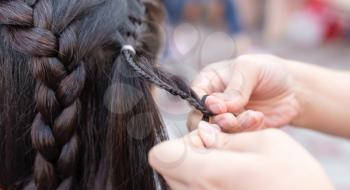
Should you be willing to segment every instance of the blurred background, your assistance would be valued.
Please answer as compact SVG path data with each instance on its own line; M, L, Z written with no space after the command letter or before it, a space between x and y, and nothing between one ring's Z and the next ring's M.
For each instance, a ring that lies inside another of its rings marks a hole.
M200 69L211 63L228 59L232 59L242 54L253 53L265 53L274 54L282 57L325 66L330 68L350 70L350 0L163 0L167 11L166 27L163 28L165 45L162 57L162 66L170 71L183 77L190 83L198 73ZM288 127L285 130L306 147L322 164L338 190L350 190L350 141L300 129ZM190 109L186 103L158 90L157 101L162 112L170 132L170 137L178 137L186 134L186 118Z

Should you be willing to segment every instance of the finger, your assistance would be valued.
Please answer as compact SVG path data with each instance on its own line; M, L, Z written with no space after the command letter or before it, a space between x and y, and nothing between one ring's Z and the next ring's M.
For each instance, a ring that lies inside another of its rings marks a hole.
M239 125L240 125L239 130L240 131L253 131L258 130L263 128L264 120L264 114L261 112L250 110L244 112L237 117Z
M167 182L172 188L180 186L186 183L184 179L171 173L172 170L176 170L182 163L185 158L187 149L188 149L184 139L175 140L164 142L152 148L148 156L149 163L151 166L153 168L165 178ZM168 151L170 148L172 151Z
M205 102L205 104L206 108L210 111L215 114L221 114L227 112L227 108L226 104L224 100L214 96L208 96Z
M240 131L240 124L236 117L231 113L224 113L215 116L210 119L210 123L217 124L223 131L228 132L235 132ZM196 129L197 129L199 124L202 120L203 115L198 110L194 110L190 112L190 113L187 120L187 126L190 132Z
M240 127L240 125L236 117L231 113L225 113L223 114L217 115L212 118L211 123L217 124L223 131L228 132L232 132L239 131Z
M214 96L208 96L206 99L205 104L206 108L210 111L215 114L225 113L227 110L227 108L224 100L221 99ZM221 90L219 89L213 89L215 88L211 86L207 86L205 85L210 85L216 83L223 83L218 81L213 80L212 83L207 82L205 81L207 80L203 79L202 83L198 84L198 86L195 86L191 88L197 93L199 97L204 97L205 95L209 95L215 92L220 92L224 90L224 88L223 86Z
M198 133L198 130L194 130L196 131L193 131L187 135L183 137L184 142L189 146L191 146L191 147L200 149L201 148L205 148L205 146L203 142Z
M249 100L253 90L257 83L258 74L258 70L249 64L245 64L241 62L237 62L234 66L233 70L232 77L225 90L223 94L217 93L215 96L221 99L225 100L228 112L234 113L239 112L244 109Z
M228 84L224 84L225 88L221 91L217 90L216 91L208 89L206 93L210 95L205 103L206 107L211 111L216 114L228 112L233 113L238 113L242 111L248 102L250 98L251 94L257 83L258 69L251 66L251 64L245 64L238 60L240 62L235 61L238 63L232 64L233 69L232 77L228 80ZM205 92L202 90L201 95Z
M259 149L259 145L263 143L264 137L264 131L251 132L247 132L236 134L229 134L218 131L215 126L205 122L201 122L198 129L198 133L204 144L208 148L216 149L221 150L227 150L235 152L243 152L256 153Z
M200 96L198 97L203 97L204 95L211 94L215 92L220 92L224 91L226 87L225 83L223 79L230 71L226 68L232 63L229 61L222 61L224 62L215 63L208 66L199 73L192 83L192 89Z
M203 97L204 95L211 94L215 92L219 92L224 90L226 88L225 87L217 73L213 70L204 70L206 71L202 71L193 82L192 85L192 89L196 92L199 97Z
M260 112L249 110L242 113L236 118L233 114L229 113L226 113L215 116L212 118L211 123L217 124L224 132L231 133L244 132L257 130L263 128L264 120L264 114Z
M237 153L227 151L211 150L207 150L207 152L199 151L197 149L193 149L186 145L185 140L172 140L174 141L169 141L156 146L150 151L149 156L149 161L151 166L163 176L168 176L184 184L192 184L197 182L203 179L202 175L206 175L207 174L212 176L219 175L226 172L228 163L234 163L238 166L246 159L245 155L241 155ZM231 170L235 170L235 166L232 165L228 168ZM206 171L205 173L197 171Z
M218 130L218 126L214 124L210 124L206 122L203 121L199 123L198 128L198 133L204 145L208 148L212 148L223 149L230 139L228 134L222 133Z

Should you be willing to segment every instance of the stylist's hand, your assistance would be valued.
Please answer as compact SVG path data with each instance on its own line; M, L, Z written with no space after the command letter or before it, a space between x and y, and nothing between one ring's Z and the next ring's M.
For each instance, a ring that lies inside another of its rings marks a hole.
M287 60L268 55L244 55L234 60L217 63L205 67L194 81L192 86L199 96L210 95L205 102L206 107L218 116L212 118L211 122L217 124L226 132L232 132L251 131L264 128L278 127L288 124L299 112L299 103L295 96L294 89L296 86L295 82L286 67ZM190 116L188 125L190 129L195 129L201 117L195 110Z
M179 140L169 141L156 146L152 149L149 155L149 159L151 166L159 172L165 179L172 189L177 190L229 190L233 189L246 190L332 190L333 188L328 178L321 167L314 158L297 143L284 133L276 129L270 129L254 132L235 134L225 134L221 132L207 123L201 121L199 130L184 138ZM206 150L204 146L211 148Z

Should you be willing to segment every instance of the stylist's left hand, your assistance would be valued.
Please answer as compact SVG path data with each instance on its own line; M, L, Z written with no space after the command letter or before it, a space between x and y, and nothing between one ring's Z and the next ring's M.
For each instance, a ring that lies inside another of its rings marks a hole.
M331 183L321 167L315 159L301 146L286 134L277 129L269 129L257 132L253 132L237 134L225 134L221 132L213 126L201 121L198 131L194 132L180 140L169 141L156 146L150 151L149 158L151 166L159 172L165 179L172 189L177 190L186 190L190 189L199 190L229 190L233 189L244 190L309 190L313 189L322 190L333 190Z

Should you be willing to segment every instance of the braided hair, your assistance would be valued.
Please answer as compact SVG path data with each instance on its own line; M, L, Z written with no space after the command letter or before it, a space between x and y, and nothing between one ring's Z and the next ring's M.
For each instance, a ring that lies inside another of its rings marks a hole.
M134 62L133 56L136 55L136 51L130 48L126 48L122 50L122 54L124 55L127 62L134 70L137 73L142 77L173 95L178 96L187 101L191 105L198 110L201 111L205 118L212 116L212 113L206 109L202 101L198 97L193 90L188 87L181 79L168 73L165 74L165 72L154 68L152 69L145 67L145 65L138 64ZM125 46L128 47L130 46Z
M151 94L152 84L184 99L207 116L211 115L193 91L177 77L164 72L155 65L158 53L161 46L159 25L163 17L160 0L0 0L0 188L11 189L41 190L92 189L146 189L167 188L163 179L154 173L147 160L147 153L155 144L167 138L161 119ZM130 45L136 50L124 49L125 45Z

